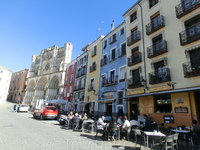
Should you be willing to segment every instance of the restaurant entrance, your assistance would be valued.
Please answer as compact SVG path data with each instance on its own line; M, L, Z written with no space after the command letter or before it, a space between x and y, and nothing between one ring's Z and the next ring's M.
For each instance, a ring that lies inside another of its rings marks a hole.
M196 107L197 113L196 111L197 115L197 118L200 122L200 91L196 91L198 92L195 92L196 102L197 106L196 104L197 109Z
M133 119L134 114L136 116L140 115L139 114L139 110L138 107L139 101L139 97L135 97L137 98L131 98L130 101L130 113L129 111L130 115L130 119ZM135 114L132 113L132 110L134 110ZM137 119L137 118L136 117L136 119Z

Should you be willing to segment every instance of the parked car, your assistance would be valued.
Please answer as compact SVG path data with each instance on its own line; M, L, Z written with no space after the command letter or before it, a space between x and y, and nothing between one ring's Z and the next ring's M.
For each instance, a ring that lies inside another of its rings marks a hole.
M28 112L29 109L29 105L24 104L20 104L22 105L19 105L18 110L18 112Z
M46 106L42 107L40 109L36 109L33 114L33 117L34 119L39 118L40 120L47 119L56 119L58 115L58 109L54 106Z

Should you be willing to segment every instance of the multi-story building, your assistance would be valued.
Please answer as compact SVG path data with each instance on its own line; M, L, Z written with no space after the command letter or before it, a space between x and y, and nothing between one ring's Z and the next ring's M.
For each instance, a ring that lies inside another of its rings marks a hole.
M102 44L101 56L100 67L101 65L100 72L100 76L99 81L100 79L99 88L99 102L98 100L99 105L98 109L100 115L111 116L117 116L117 114L119 107L122 107L125 114L126 114L126 101L121 98L125 96L126 83L125 85L126 61L126 29L125 22L122 23L114 29L114 22L113 22L111 31L101 40Z
M100 60L102 47L101 40L104 36L100 36L88 46L88 63L87 70L86 85L84 102L83 109L85 111L89 114L98 114L98 103L97 105L98 99L99 84L100 72Z
M8 94L9 87L12 74L12 73L13 72L8 69L1 66L0 67L0 103L5 103L7 98Z
M126 18L127 51L127 88L127 95L125 98L129 100L128 107L131 111L133 101L141 114L150 114L151 119L159 123L165 123L165 126L188 125L192 125L192 119L200 120L200 49L200 12L199 10L200 2L195 0L180 0L174 1L160 0L139 0L122 15Z
M12 74L9 90L9 94L7 100L8 101L9 101L21 104L23 103L23 101L25 94L25 89L27 85L27 77L29 70L30 69L25 69L20 71L19 71Z
M73 98L74 90L75 81L76 69L77 63L76 59L72 61L69 64L68 63L66 67L65 78L64 84L63 97L64 100L69 100L67 101L72 102Z
M76 58L77 63L76 72L75 80L74 95L73 102L75 110L78 112L83 110L82 106L86 103L82 102L84 101L85 93L86 81L87 68L88 60L88 54L87 47L90 45L88 44L82 49L83 53L81 55Z
M41 55L33 55L32 57L32 61L29 73L27 80L27 85L26 92L24 100L24 102L28 104L33 105L37 102L36 101L41 99L43 100L62 99L63 97L63 88L64 84L65 74L66 65L71 62L72 47L73 47L71 43L67 43L63 46L65 47L58 48L58 46L53 46L41 51Z

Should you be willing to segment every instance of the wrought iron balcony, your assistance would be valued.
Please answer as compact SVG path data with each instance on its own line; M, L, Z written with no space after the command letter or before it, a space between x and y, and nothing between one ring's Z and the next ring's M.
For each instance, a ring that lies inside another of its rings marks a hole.
M142 87L142 85L140 81L141 81L140 77L137 79L130 78L127 80L128 88L130 89L135 88Z
M103 58L102 60L101 58L101 66L103 66L107 64L107 58Z
M90 72L97 70L96 69L96 64L91 66L90 67Z
M192 63L194 66L191 66L191 62L187 62L182 64L183 66L184 77L187 78L196 76L200 76L200 64L198 60Z
M105 78L103 82L102 83L103 87L105 87L115 85L117 84L117 79L110 78L106 79ZM117 76L115 77L117 78Z
M168 51L167 46L167 42L164 40L154 43L152 46L147 47L147 57L150 58L151 58L164 53Z
M140 40L141 40L141 38L140 31L136 31L132 33L127 39L127 46L130 46Z
M176 13L176 17L179 18L183 17L184 16L194 10L195 10L200 7L200 1L198 0L182 0L182 2L178 5L175 7Z
M122 56L126 55L126 48L120 48L118 51L118 55L119 53L118 57L122 57Z
M141 52L138 52L138 54L133 55L129 57L128 58L128 66L131 66L137 64L137 63L142 62L141 59Z
M160 83L164 82L171 81L170 70L169 68L163 67L161 67L163 68L157 71L155 71L151 73L149 73L149 84L153 84Z
M158 30L165 26L164 17L165 16L160 15L159 16L155 18L147 25L146 26L146 34L149 35Z
M180 42L182 46L183 46L190 43L200 39L200 22L188 28L180 33L179 34L180 38Z
M94 84L90 84L89 86L88 84L88 91L90 91L94 89Z

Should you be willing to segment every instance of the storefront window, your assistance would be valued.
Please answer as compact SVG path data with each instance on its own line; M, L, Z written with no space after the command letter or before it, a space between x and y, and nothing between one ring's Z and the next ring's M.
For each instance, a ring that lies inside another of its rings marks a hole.
M171 97L168 93L167 95L163 95L155 96L155 112L160 113L171 113L172 109L171 101Z

